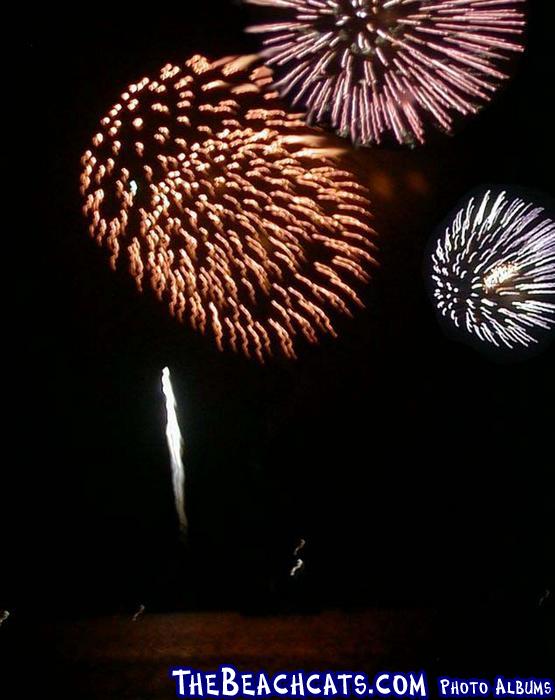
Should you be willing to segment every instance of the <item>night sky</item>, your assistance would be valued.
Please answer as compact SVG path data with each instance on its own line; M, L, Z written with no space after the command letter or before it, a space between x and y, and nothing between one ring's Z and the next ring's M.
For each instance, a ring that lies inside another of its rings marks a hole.
M17 187L19 213L10 236L16 279L6 304L18 304L15 357L5 368L11 386L5 397L11 423L3 457L9 485L2 493L3 606L23 613L39 609L60 616L135 610L140 602L159 610L211 608L276 609L363 605L432 604L443 599L533 601L543 593L552 575L554 474L553 348L513 365L497 361L447 337L437 322L425 288L424 253L433 230L469 190L486 183L513 184L554 196L553 45L546 1L532 0L527 52L515 65L513 78L477 118L460 123L454 138L432 133L428 146L410 151L396 148L362 149L352 155L367 181L375 209L381 264L365 294L366 310L340 325L340 338L303 351L298 362L275 361L265 367L215 349L209 341L176 322L150 294L140 295L125 272L112 273L105 254L88 238L78 190L80 160L99 119L128 83L170 61L181 62L198 51L212 57L255 51L258 39L243 33L249 13L233 2L187 0L176 5L129 6L121 13L108 4L51 11L33 20L34 30L9 36L21 80L15 101L24 115L19 158L30 191ZM160 374L166 364L172 370L186 445L190 539L187 550L179 543L165 439ZM305 576L292 584L287 575L300 537L307 539Z

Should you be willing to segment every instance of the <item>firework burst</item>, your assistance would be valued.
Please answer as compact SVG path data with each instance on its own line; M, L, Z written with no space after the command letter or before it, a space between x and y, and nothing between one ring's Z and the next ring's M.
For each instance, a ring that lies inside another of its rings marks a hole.
M432 291L434 302L440 315L450 326L462 330L469 337L499 348L528 347L538 342L541 335L551 330L555 322L555 222L546 215L544 209L519 197L513 197L505 191L490 191L469 200L435 243L431 257L432 269Z
M507 76L500 66L511 53L524 50L519 37L524 30L523 0L245 0L249 4L274 7L281 20L252 27L248 31L266 34L264 55L269 65L276 65L284 74L277 84L283 95L292 93L294 104L303 104L311 121L328 123L342 135L362 144L380 143L384 133L392 133L399 143L425 143L425 118L446 131L451 131L455 112L464 115L477 112Z
M269 68L257 66L255 57L228 58L213 62L197 55L181 66L167 64L155 78L144 78L129 86L104 118L82 160L81 191L90 233L109 253L112 267L126 266L140 290L149 285L177 319L188 320L195 329L212 335L220 350L226 347L262 361L277 351L293 359L298 337L315 344L320 333L334 335L333 314L348 315L362 303L354 288L368 281L370 268L375 264L367 192L353 173L339 169L336 161L341 149L331 149L321 132L307 127L301 116L282 111Z

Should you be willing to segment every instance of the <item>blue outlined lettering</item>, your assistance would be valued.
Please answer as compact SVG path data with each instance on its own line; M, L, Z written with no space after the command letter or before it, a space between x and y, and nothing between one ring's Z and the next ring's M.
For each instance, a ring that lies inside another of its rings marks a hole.
M448 677L440 677L438 680L438 689L441 697L469 697L471 698L488 696L490 692L490 686L488 682L482 679L463 679Z
M306 673L302 671L284 672L273 675L262 673L248 673L240 672L229 664L220 667L217 672L206 673L189 668L176 667L170 670L170 676L175 684L177 697L197 698L220 697L226 698L245 697L277 698L282 697L303 698L307 696L321 698L369 697L375 694L386 697L428 697L427 680L423 672L416 674L406 673L383 673L376 677L374 687L363 673L337 672Z
M426 674L423 671L417 674L411 673L382 673L376 677L374 686L378 694L383 696L404 697L428 697L428 690Z
M512 697L532 697L536 698L547 697L552 697L554 692L553 682L549 679L542 679L531 677L526 679L517 677L507 678L498 675L495 679L493 690L494 697L499 698Z

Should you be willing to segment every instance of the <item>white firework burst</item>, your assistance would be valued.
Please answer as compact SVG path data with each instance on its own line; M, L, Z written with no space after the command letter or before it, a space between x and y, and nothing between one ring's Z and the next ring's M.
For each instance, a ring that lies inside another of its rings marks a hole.
M542 336L553 329L555 322L555 222L546 213L544 208L518 196L511 196L508 191L490 191L471 198L437 240L431 256L432 270L432 294L438 312L450 325L491 346L512 350L519 347L526 348L538 343Z

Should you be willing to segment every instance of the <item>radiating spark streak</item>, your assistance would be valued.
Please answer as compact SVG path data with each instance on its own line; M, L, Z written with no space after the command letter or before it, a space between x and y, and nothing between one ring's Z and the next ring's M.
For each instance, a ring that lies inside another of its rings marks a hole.
M263 55L269 65L276 66L280 78L277 84L282 93L307 109L309 120L329 124L341 134L361 144L379 143L388 131L401 143L425 142L425 121L430 120L449 132L454 124L453 113L465 115L476 112L509 75L499 67L512 53L524 51L521 38L525 25L523 5L526 0L306 0L244 0L250 4L275 8L276 21L251 27L247 31L265 34Z
M7 620L10 616L10 612L7 610L0 610L0 625L1 627L3 623L7 621Z
M81 191L90 234L108 253L112 268L127 267L140 291L150 288L177 319L210 336L220 350L231 349L261 362L278 353L294 359L300 337L313 344L321 334L336 335L333 315L350 315L353 308L360 307L359 286L367 283L376 260L367 193L356 175L339 167L338 160L345 151L331 146L322 131L308 127L300 115L285 112L272 84L272 70L257 64L257 57L230 57L212 62L197 55L182 65L167 64L154 78L144 78L129 86L101 121L100 128L82 159Z
M183 460L183 441L177 416L177 405L171 381L170 371L166 366L162 373L162 389L165 397L167 422L166 423L166 436L170 457L175 505L181 532L186 535L188 527L185 505L185 474Z
M457 213L452 222L439 236L431 257L433 298L440 316L449 324L488 344L509 349L536 344L544 333L552 330L555 323L555 221L547 216L544 209L520 197L512 197L507 191L489 191L479 197L474 197Z

